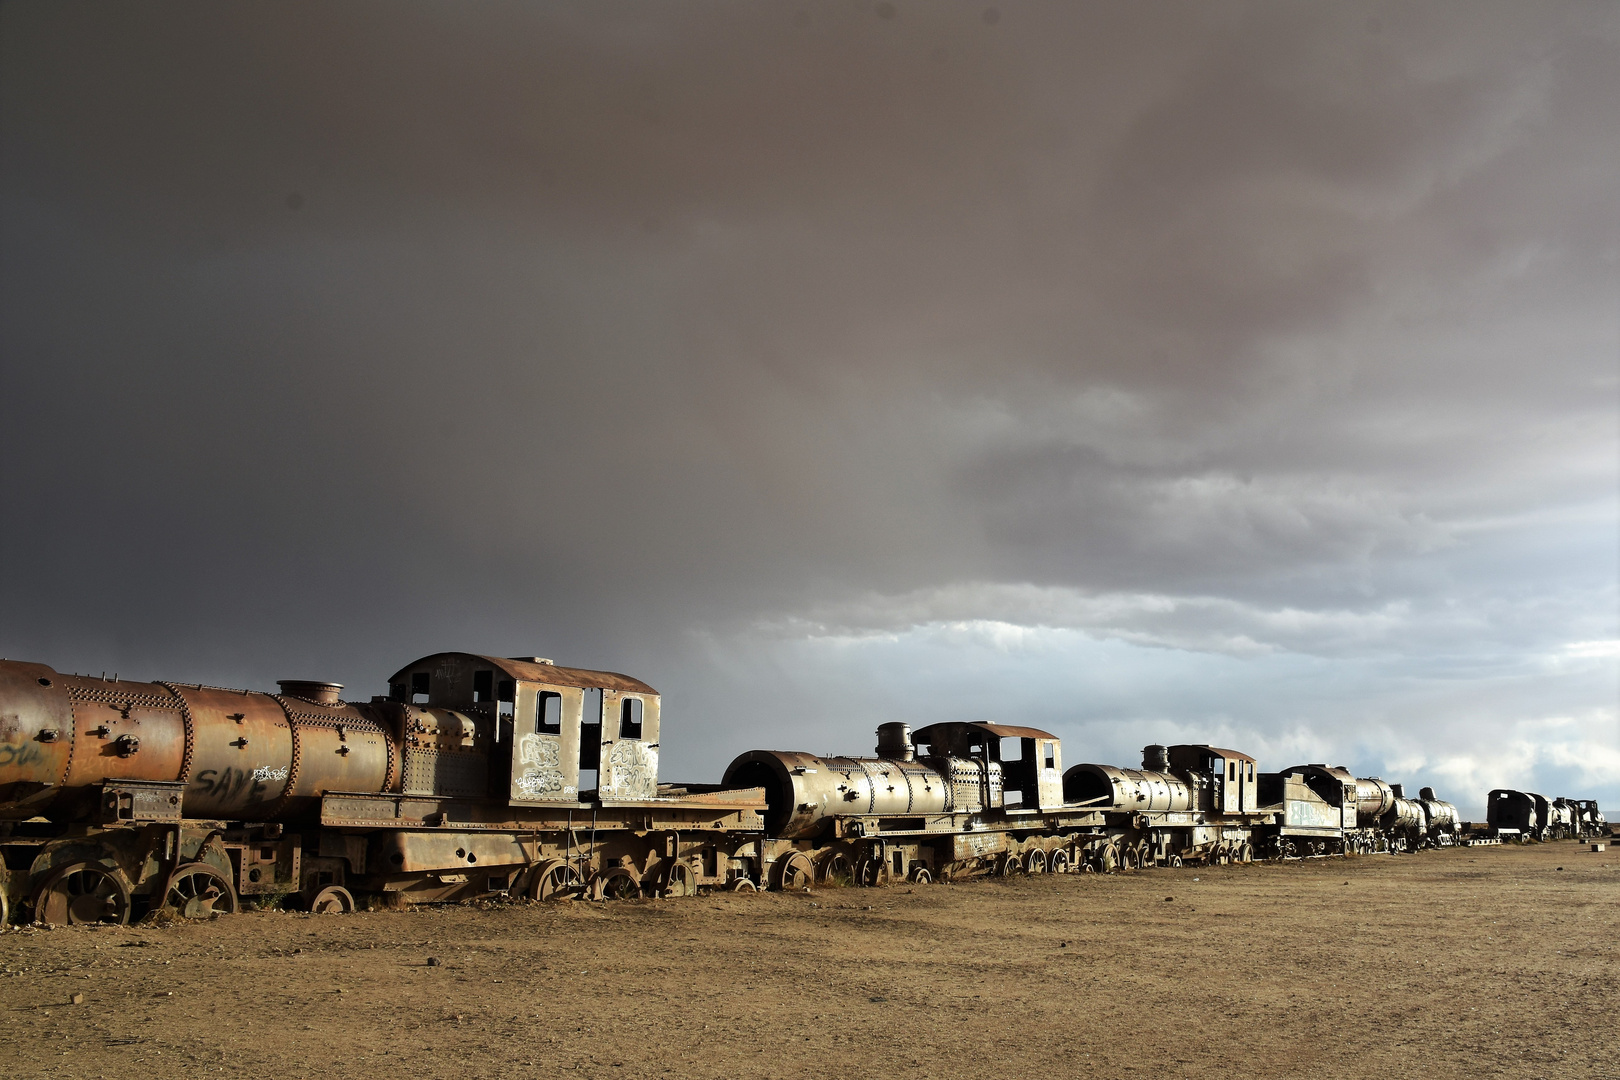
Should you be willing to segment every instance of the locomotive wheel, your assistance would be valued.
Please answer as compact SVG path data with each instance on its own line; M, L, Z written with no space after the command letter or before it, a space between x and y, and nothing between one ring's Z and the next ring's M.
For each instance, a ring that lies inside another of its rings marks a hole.
M33 905L35 921L57 924L83 924L96 923L127 924L130 916L130 890L124 883L122 873L106 865L84 862L66 866L48 878L35 895Z
M314 914L348 914L354 912L356 904L351 893L341 886L330 885L323 888L312 897L308 904L308 911Z
M1043 850L1035 849L1026 854L1024 862L1024 872L1031 875L1043 874L1046 869L1046 856Z
M0 932L9 924L9 902L5 893L3 881L0 881Z
M834 851L822 858L818 870L818 877L821 884L834 885L847 885L852 883L854 879L853 869L846 855L841 851Z
M1067 853L1062 849L1051 852L1049 860L1049 869L1051 873L1060 874L1069 872L1070 865Z
M925 885L931 883L932 877L925 866L918 864L911 870L910 879L915 884Z
M615 866L605 870L594 879L592 891L593 900L623 900L638 896L640 892L639 882L627 867Z
M999 871L1001 877L1012 877L1023 871L1023 866L1017 855L1011 853L1003 859Z
M572 899L579 894L584 883L582 877L572 865L558 860L554 860L541 865L533 874L525 891L529 899L541 901L564 900Z
M809 857L802 852L795 851L777 860L771 871L776 891L797 892L810 888L814 879L814 867Z
M887 884L889 878L888 865L885 859L881 858L862 859L856 866L856 883L865 887L877 887Z
M683 862L674 862L670 867L665 877L661 895L666 898L688 897L697 894L696 878L691 868Z
M1173 854L1167 859L1167 866L1171 868L1179 868L1184 864L1181 856Z
M1237 861L1243 863L1249 863L1253 861L1253 849L1250 843L1244 842L1238 850L1236 857Z
M737 893L754 893L758 891L756 884L750 879L746 877L741 877L734 881L730 886L730 891Z
M1097 857L1098 869L1103 873L1113 873L1120 869L1121 863L1120 851L1114 844L1106 844Z
M194 862L179 867L171 874L165 886L161 907L187 919L209 918L216 914L235 914L238 909L238 897L229 879L211 865L203 862Z

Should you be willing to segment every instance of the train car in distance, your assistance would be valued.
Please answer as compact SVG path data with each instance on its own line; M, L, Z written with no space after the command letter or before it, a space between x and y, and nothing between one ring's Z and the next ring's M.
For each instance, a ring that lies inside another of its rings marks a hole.
M1496 788L1487 796L1487 828L1490 835L1502 840L1523 842L1531 840L1543 841L1570 838L1581 839L1607 835L1607 823L1596 801L1565 798L1550 799L1538 793Z
M1561 801L1567 803L1571 810L1573 818L1573 825L1576 837L1582 839L1607 836L1609 832L1608 823L1595 800L1566 799Z

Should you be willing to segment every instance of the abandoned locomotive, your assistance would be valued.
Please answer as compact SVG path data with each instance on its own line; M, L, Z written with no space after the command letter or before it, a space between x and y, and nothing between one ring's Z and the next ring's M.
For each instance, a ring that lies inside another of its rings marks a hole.
M561 667L539 657L504 658L452 652L426 656L391 676L388 695L362 703L343 701L338 684L288 680L273 694L197 685L63 675L43 665L0 660L0 923L13 906L44 922L119 922L162 908L191 918L236 910L241 898L294 899L310 911L349 911L359 890L389 905L509 893L535 897L685 896L701 889L795 889L830 880L869 885L993 874L1093 871L1444 846L1460 839L1457 811L1427 789L1410 801L1399 787L1320 764L1263 774L1248 754L1206 745L1148 746L1140 770L1088 763L1063 769L1060 739L1040 729L983 723L884 724L873 757L827 757L788 751L749 751L731 762L720 785L659 783L660 697L645 683L616 673Z
M763 805L758 793L658 785L659 696L645 683L614 673L560 667L540 658L512 659L448 652L423 658L392 676L389 695L364 704L341 701L336 683L282 682L280 694L63 675L38 663L0 662L0 851L5 855L6 899L28 902L36 919L53 922L126 921L135 909L165 906L190 916L235 910L240 896L296 894L311 910L349 910L356 886L394 902L442 900L521 889L538 898L588 887L597 896L625 895L646 888L672 895L754 881Z

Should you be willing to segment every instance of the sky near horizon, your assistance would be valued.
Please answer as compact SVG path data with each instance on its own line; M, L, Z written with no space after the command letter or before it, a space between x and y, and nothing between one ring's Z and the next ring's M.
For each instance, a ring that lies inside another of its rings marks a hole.
M456 649L625 671L663 691L665 779L711 780L750 747L868 753L877 722L982 719L1042 726L1063 736L1065 760L1135 765L1146 742L1210 742L1254 752L1265 769L1321 760L1439 791L1475 817L1496 785L1620 802L1620 100L1620 8L1610 3L496 3L79 4L11 1L0 7L0 494L0 654L74 670L268 688L279 678L336 678L363 699L418 655Z

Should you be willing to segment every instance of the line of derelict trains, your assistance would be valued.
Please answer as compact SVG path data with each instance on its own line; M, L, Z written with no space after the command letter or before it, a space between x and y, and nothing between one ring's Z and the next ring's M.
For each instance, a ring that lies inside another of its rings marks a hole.
M504 894L534 898L680 896L706 889L800 889L821 881L868 885L998 874L1092 871L1407 850L1469 842L1453 804L1319 763L1264 774L1250 755L1206 745L1148 746L1141 769L1062 764L1059 738L1039 729L986 723L882 724L875 757L823 757L801 752L749 751L730 764L720 785L659 784L660 697L648 684L614 673L559 667L546 660L443 653L421 659L392 676L389 694L364 704L341 701L339 684L286 681L275 694L184 684L63 675L44 665L0 660L0 912L50 923L121 922L152 912L195 918L236 910L241 902L295 902L312 911L351 911L357 891L396 905ZM1491 840L1604 832L1597 804L1500 791L1489 796Z

